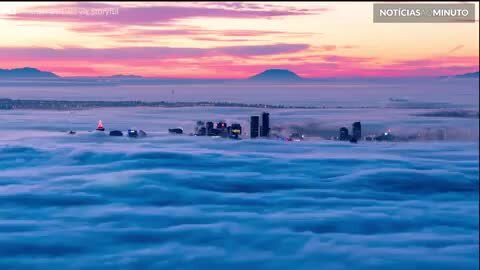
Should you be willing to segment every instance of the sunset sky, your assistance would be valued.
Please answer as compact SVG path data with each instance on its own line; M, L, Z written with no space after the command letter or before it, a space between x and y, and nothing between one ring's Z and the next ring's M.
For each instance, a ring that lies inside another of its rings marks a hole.
M373 23L372 3L248 2L208 2L106 3L95 2L85 3L49 3L28 2L23 3L0 3L0 68L33 67L54 72L62 76L94 76L120 74L130 74L157 77L194 78L244 78L270 68L289 69L304 77L354 77L361 76L384 77L434 76L458 74L479 70L479 39L478 2L476 6L476 23ZM89 11L109 8L117 9L119 14L79 14L74 12Z

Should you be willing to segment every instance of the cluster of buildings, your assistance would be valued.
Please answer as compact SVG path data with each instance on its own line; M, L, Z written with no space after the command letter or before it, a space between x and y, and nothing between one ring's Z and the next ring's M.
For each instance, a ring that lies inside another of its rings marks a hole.
M341 127L339 131L339 136L335 139L342 141L349 141L353 143L355 143L362 139L361 123L359 122L354 122L352 125L352 134L349 134L349 130L345 127Z
M216 123L210 121L208 122L198 121L193 135L196 136L215 136L228 138L239 139L242 133L242 126L238 123L233 123L229 126L223 121ZM250 138L264 137L268 137L270 134L269 113L264 112L261 117L261 126L260 123L260 116L251 116L250 131ZM174 130L168 130L171 132Z
M142 130L132 129L128 129L127 134L127 136L132 138L141 137L146 137L147 133L146 132ZM94 131L103 133L106 131L103 123L102 120L99 120L97 127ZM108 133L109 136L119 137L124 136L123 132L119 130L113 130ZM76 135L76 131L71 130L67 133L71 135Z
M348 128L342 126L339 130L339 136L334 138L336 140L345 141L349 141L353 143L357 143L358 141L362 139L362 130L361 123L359 122L354 122L352 125L352 132L350 135ZM367 141L394 141L400 139L395 136L394 136L390 130L387 131L379 135L372 135L366 136L363 138Z
M240 139L242 132L242 126L238 123L233 123L229 125L224 121L220 121L216 123L212 121L205 122L203 121L197 121L194 130L195 131L189 135L196 136L210 136L235 139ZM264 111L260 116L256 115L250 117L250 138L254 139L259 137L280 139L290 141L301 141L305 139L305 135L298 133L294 133L287 137L281 137L277 135L271 135L270 120L270 114ZM360 122L353 122L350 134L348 127L341 127L339 130L339 135L336 137L332 137L333 140L344 141L348 141L352 143L357 143L358 141L363 139L367 141L392 141L398 139L389 130L386 132L379 135L373 135L362 137L362 127ZM131 137L144 137L148 135L144 130L128 129L126 136ZM169 133L178 134L182 134L184 133L182 128L168 128ZM108 133L109 136L124 136L123 132L119 130L113 130ZM98 132L105 132L105 128L103 122L99 120L96 130ZM77 134L73 131L70 131L69 134Z
M228 138L238 139L242 133L242 128L240 124L234 123L228 126L226 122L222 121L215 123L211 121L206 122L202 121L197 121L195 129L192 135L197 136L214 136Z
M197 121L194 131L191 135L196 136L211 136L236 139L239 139L242 134L242 128L241 124L237 123L233 123L229 126L225 121L220 121L216 123L210 121L206 122L202 121ZM250 138L265 137L270 137L270 124L269 113L265 112L260 116L250 116ZM167 130L174 134L183 134L183 129L179 128L171 128Z
M270 135L270 124L269 113L265 112L263 112L261 116L261 126L260 123L260 117L258 116L251 116L250 119L250 136L251 138L264 137L269 137Z

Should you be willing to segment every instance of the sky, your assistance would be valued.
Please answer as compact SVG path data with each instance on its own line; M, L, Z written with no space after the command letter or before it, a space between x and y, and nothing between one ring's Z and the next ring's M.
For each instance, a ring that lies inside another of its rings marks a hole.
M308 78L343 77L405 77L453 75L479 71L479 6L476 2L476 22L469 23L373 23L373 3L365 2L358 3L308 2L137 2L60 2L0 2L0 68L33 67L53 72L61 76L105 76L117 74L131 74L152 77L187 78L246 78L267 69L275 68L288 69Z

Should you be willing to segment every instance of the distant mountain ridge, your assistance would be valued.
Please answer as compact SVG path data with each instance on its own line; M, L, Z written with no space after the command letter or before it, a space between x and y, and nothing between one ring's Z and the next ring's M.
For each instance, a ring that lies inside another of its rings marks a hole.
M479 71L475 72L469 73L467 73L459 75L454 76L457 78L479 78Z
M373 77L357 78L337 78L333 77L327 78L304 78L287 69L269 69L247 78L243 79L227 79L183 78L173 78L147 77L131 74L117 74L105 76L81 76L61 77L52 72L39 70L40 69L29 67L6 69L0 69L0 79L19 79L26 78L53 79L61 81L80 82L92 81L92 83L143 83L147 84L164 83L209 83L233 81L240 82L293 82L339 81L352 80L371 81L384 80L389 78L377 78ZM455 78L462 79L479 79L479 71L468 73L455 75L435 77L429 77L432 79L451 79ZM409 78L395 78L404 80ZM6 80L3 80L2 84L6 84ZM18 80L19 84L22 81Z
M29 67L22 67L24 68L6 69L0 69L0 78L58 78L59 76L51 72L46 71L42 71L38 69Z
M477 71L478 72L464 73L465 74L449 75L437 77L440 79L478 79L479 77L479 72Z
M289 70L283 69L269 69L264 71L249 78L249 80L262 81L299 81L303 79L295 73Z
M145 77L137 75L125 74L114 74L116 75L106 76L100 76L96 78L101 78L118 79L146 79Z

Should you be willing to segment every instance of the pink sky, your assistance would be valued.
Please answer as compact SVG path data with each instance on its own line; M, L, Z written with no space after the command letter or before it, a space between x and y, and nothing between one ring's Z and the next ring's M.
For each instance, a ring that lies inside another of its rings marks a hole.
M479 71L479 27L478 20L474 23L400 24L381 24L372 22L372 3L284 2L231 2L219 3L211 2L103 3L54 3L42 2L10 3L0 3L0 56L1 68L33 67L54 72L62 76L94 76L118 74L131 74L159 77L192 78L244 78L270 68L280 68L289 69L305 77L350 77L357 76L388 77L430 76L451 75ZM114 11L114 14L91 14L95 11Z

